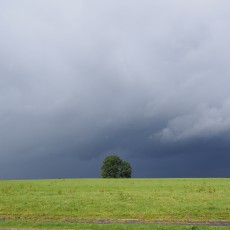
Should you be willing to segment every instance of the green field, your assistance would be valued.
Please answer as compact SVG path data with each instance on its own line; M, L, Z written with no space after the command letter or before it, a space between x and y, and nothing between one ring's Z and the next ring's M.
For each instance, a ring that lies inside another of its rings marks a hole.
M102 229L221 229L229 229L229 227L203 227L171 225L162 225L150 224L147 222L162 221L170 224L173 221L184 223L190 221L194 224L197 221L230 221L230 179L224 179L68 179L46 180L26 180L20 181L0 180L0 226L17 227L22 227L31 226L33 227L60 228ZM120 224L130 219L136 219L134 224ZM100 223L109 220L110 224L102 224ZM140 224L135 224L139 219Z

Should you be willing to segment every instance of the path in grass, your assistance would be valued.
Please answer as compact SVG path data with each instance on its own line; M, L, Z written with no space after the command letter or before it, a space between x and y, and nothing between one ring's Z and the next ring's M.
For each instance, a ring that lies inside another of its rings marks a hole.
M74 223L67 222L63 223L36 223L10 222L2 227L4 228L0 228L2 230L18 230L16 229L25 230L34 230L45 229L43 230L56 229L82 229L93 230L102 229L100 230L106 229L117 230L115 229L133 230L144 229L148 230L152 229L159 230L219 230L220 226L222 230L229 229L230 223L229 221L165 221L143 220L132 220L128 219L124 220L106 219L101 219L99 220L95 220L86 222L78 223L80 222Z
M163 221L150 220L146 220L128 219L117 219L119 220L111 219L99 219L97 220L87 221L84 223L101 224L109 224L113 223L120 224L151 224L170 225L186 225L213 226L230 226L230 221L190 221L166 220L168 221L161 220Z
M128 219L101 219L83 220L84 219L80 220L76 223L93 224L150 224L157 225L155 224L166 225L183 225L210 226L230 226L230 221L194 221L190 220L185 221L171 220L152 220ZM74 224L74 222L73 222L68 222L72 224ZM64 223L68 224L69 223L67 222ZM0 228L1 230L3 229L1 228Z
M223 227L230 226L230 221L164 221L146 220L126 219L119 220L111 219L97 219L99 220L94 220L86 222L83 223L86 224L93 224L108 225L108 226L111 224L123 224L127 225L132 224L132 225L137 224L143 224L147 225L151 224L153 226L166 226L170 227L175 226L197 226L197 230L199 225L200 226L219 227L217 226ZM4 228L0 228L2 230L41 230L41 228ZM44 230L50 230L49 228L45 229L46 228L42 228ZM69 224L67 223L66 223L67 225ZM73 224L75 223L70 223ZM51 228L54 229L56 228Z

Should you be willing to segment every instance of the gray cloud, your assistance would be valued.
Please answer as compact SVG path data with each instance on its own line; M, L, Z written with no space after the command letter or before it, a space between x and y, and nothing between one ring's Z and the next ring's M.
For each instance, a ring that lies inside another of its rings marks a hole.
M229 62L229 27L230 17L228 11L230 5L228 1L149 1L67 1L12 1L0 2L0 158L0 176L8 178L66 177L99 177L100 162L105 155L114 152L129 160L135 165L134 172L136 177L167 176L229 176L229 168L225 163L229 159L230 97Z

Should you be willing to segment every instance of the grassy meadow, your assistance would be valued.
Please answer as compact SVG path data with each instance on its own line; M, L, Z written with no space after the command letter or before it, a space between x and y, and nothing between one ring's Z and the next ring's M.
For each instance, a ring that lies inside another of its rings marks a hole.
M228 228L230 227L215 227L175 226L169 225L165 226L157 225L153 225L149 223L154 221L171 223L173 221L181 222L194 221L230 221L230 179L224 179L68 179L46 180L0 180L0 227L24 227L29 226L42 228L43 227L49 228L94 229L108 229L213 229ZM129 219L140 220L141 224L123 224ZM105 220L109 220L110 224L102 224Z

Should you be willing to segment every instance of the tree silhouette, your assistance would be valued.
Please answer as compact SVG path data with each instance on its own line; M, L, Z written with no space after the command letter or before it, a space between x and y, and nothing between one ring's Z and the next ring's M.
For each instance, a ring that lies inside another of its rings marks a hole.
M132 168L130 164L126 161L121 160L118 156L114 155L109 155L111 156L107 156L103 161L101 169L101 176L104 178L131 178L132 170Z

